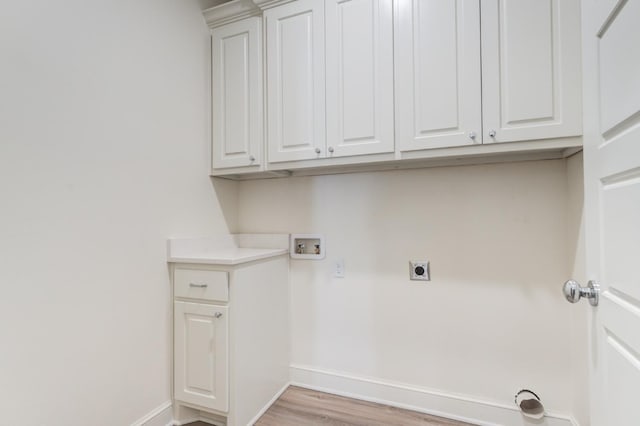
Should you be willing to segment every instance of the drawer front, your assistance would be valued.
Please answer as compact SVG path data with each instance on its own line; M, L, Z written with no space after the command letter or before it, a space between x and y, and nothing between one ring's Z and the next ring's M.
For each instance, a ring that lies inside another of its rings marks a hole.
M184 298L223 301L228 301L228 273L221 271L212 271L185 269L176 268L174 274L174 296Z

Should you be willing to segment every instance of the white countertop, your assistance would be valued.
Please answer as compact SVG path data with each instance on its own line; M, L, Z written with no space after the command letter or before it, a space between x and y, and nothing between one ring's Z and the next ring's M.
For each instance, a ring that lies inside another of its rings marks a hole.
M288 249L265 249L243 248L224 248L208 252L193 253L180 256L169 256L168 262L177 263L221 264L222 265L235 265L243 263L273 257L288 253Z
M240 235L229 235L212 238L190 239L172 239L168 241L168 254L167 262L172 263L187 263L204 264L235 265L282 255L288 254L288 234L242 234Z

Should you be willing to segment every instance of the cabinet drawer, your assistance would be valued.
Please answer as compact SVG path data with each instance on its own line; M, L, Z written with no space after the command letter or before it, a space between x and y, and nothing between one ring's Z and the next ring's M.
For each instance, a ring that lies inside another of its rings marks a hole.
M219 271L210 271L186 269L180 269L176 268L174 274L174 296L186 298L223 301L228 301L228 276L227 272Z

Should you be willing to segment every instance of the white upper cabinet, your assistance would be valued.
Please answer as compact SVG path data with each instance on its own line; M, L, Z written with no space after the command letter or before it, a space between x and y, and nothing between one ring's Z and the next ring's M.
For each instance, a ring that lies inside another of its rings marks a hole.
M400 151L406 151L445 147L469 145L481 142L482 117L481 112L480 18L480 0L459 0L453 1L431 0L397 0L396 5L395 70L396 74L395 91L397 144Z
M581 145L581 86L580 0L235 0L208 10L205 15L213 20L213 86L213 174L234 176L287 173L296 169L315 169L397 161L458 157L546 151L557 159ZM522 142L498 146L495 142Z
M326 29L325 33L326 51L326 123L327 157L335 157L390 152L394 151L393 70L393 19L392 0L329 0L325 2Z
M321 158L325 156L325 91L324 28L324 0L299 0L264 11L264 20L266 28L267 74L267 118L268 158L269 162L279 162Z
M241 167L259 168L262 162L263 135L262 55L261 18L253 17L212 29L212 165L214 169Z
M482 0L482 85L484 132L483 143L520 141L581 135L581 66L580 11L579 0Z

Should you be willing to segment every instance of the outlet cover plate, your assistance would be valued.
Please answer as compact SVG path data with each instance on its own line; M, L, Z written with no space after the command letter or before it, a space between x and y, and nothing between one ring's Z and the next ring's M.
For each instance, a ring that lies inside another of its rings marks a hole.
M344 259L341 258L334 261L334 267L333 276L336 278L344 278L345 276L345 268Z
M410 268L410 280L419 281L430 281L429 261L425 260L414 260L409 262Z

